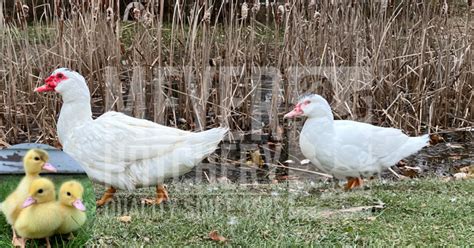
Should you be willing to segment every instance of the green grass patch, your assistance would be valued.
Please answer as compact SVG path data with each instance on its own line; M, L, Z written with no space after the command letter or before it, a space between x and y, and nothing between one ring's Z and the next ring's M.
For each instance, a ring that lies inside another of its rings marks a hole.
M75 238L71 240L68 240L68 235L59 236L59 234L49 239L53 247L80 247L85 245L92 238L93 226L95 215L95 201L94 190L90 181L86 175L74 175L69 176L63 175L48 176L47 177L53 180L58 191L62 183L69 180L78 180L83 186L85 191L83 196L83 200L87 210L87 221L82 228L74 233ZM2 201L15 189L22 177L23 176L0 176L0 201ZM13 247L11 244L11 239L12 235L11 226L6 221L5 217L0 213L0 247ZM33 241L29 240L26 247L34 247L45 246L45 240L35 240Z
M171 184L169 188L171 203L158 206L145 206L140 203L140 198L155 196L152 189L140 190L132 194L124 192L117 196L115 201L104 208L98 209L96 224L94 244L102 246L127 246L131 244L172 246L219 245L267 247L272 246L315 245L320 246L420 246L466 246L474 243L474 200L472 196L474 189L473 181L442 182L437 179L426 179L385 183L375 182L369 184L369 188L347 192L330 188L326 185L318 185L306 183L250 186L191 184L187 183ZM373 209L344 213L338 210L362 206L370 206L383 201L385 207L380 210ZM215 229L229 241L222 243L210 240L208 233ZM124 215L131 216L131 222L123 223L117 218ZM339 212L328 217L320 214L328 211Z

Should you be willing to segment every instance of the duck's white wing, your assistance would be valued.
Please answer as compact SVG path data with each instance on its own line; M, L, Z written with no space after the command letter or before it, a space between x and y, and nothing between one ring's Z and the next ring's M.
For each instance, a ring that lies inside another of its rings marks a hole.
M73 134L64 145L66 152L71 151L75 156L84 160L89 161L88 166L106 172L120 173L138 161L151 159L170 152L185 145L195 145L206 141L195 137L198 133L194 133L160 125L150 121L135 118L116 112L108 112L98 118L74 130Z
M409 139L409 137L401 132L401 130L392 128L387 128L375 126L365 123L350 121L335 121L334 125L337 142L340 148L341 154L340 159L349 163L353 162L353 166L360 166L362 161L368 164L375 163L382 160L396 151L406 143Z

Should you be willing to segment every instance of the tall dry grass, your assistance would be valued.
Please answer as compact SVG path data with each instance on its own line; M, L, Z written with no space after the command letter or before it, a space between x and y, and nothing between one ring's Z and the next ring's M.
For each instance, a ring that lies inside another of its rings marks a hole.
M122 22L117 11L119 1L109 1L110 9L104 9L93 0L88 8L77 6L60 11L59 1L53 1L46 7L36 8L30 5L28 15L35 15L35 21L27 23L20 10L16 18L8 22L0 17L0 106L0 144L11 144L28 141L56 144L56 121L61 103L59 97L54 95L34 94L33 89L41 84L41 80L58 67L68 67L78 71L87 79L93 98L94 115L99 115L105 111L113 109L179 128L198 130L223 124L237 131L234 136L237 140L242 134L271 133L271 139L279 140L286 132L281 117L284 111L288 110L299 94L310 92L322 94L331 102L337 118L362 120L385 126L393 126L414 134L473 126L473 77L474 63L472 51L473 21L470 12L460 10L456 2L449 2L447 12L444 5L433 2L418 4L413 1L394 1L393 5L385 7L378 1L296 1L290 1L286 4L255 5L253 1L216 5L216 1L177 1L172 7L172 13L164 13L163 0L150 1L136 22ZM162 18L171 14L171 21L165 23ZM295 131L294 127L289 129L292 136Z

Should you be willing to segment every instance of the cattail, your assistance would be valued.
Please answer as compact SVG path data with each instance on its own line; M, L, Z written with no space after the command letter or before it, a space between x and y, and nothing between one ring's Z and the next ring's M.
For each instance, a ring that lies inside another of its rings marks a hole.
M320 18L321 14L320 12L316 11L315 10L313 17L314 19L318 20Z
M270 6L269 0L266 0L265 3L266 8L269 8Z
M244 19L245 20L248 16L248 9L249 11L248 5L245 1L242 5L241 10L241 15L242 19Z
M211 12L208 10L206 10L204 14L203 19L202 21L205 22L209 23L210 22Z
M148 11L147 10L143 17L144 23L147 26L152 26L153 20L153 15Z
M139 20L141 17L141 13L140 9L136 8L134 8L132 12L132 15L135 20Z
M99 7L95 7L93 11L92 16L93 21L97 21L98 19L98 14L100 10Z
M29 6L25 4L23 6L22 4L22 9L24 17L28 17L29 15Z
M259 1L257 1L253 4L252 11L253 13L257 13L260 9L260 5Z
M283 17L285 12L285 7L283 5L279 5L277 9L277 12L275 16L276 17L276 21L277 23L281 23L283 21Z
M285 7L283 5L279 5L278 8L278 12L282 17L284 15L285 11Z
M443 15L447 15L448 13L448 4L446 0L445 0L442 6L441 12Z
M113 10L110 6L108 9L107 7L106 13L106 17L107 21L109 21L113 20L114 11Z

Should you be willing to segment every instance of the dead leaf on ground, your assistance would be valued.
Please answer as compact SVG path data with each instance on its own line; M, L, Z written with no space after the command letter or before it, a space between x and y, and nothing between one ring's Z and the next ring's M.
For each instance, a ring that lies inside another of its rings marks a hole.
M470 175L474 174L474 165L470 165L470 166L463 167L458 170L461 172L465 172L463 173L472 174Z
M445 142L444 138L438 134L431 134L430 137L430 145L435 145L442 142Z
M467 179L467 175L469 174L462 172L458 172L460 173L455 173L453 176L455 180L460 180Z
M249 151L250 155L250 161L249 159L246 163L247 166L251 167L255 165L256 165L260 168L262 168L264 165L264 161L262 158L261 154L259 150L254 150L256 151Z
M422 169L421 168L417 166L413 167L409 166L402 166L401 168L400 166L401 173L405 176L412 178L417 177L420 172L421 174Z
M453 177L456 180L473 179L474 179L474 165L469 165L471 166L466 166L459 169L459 172L454 174Z
M460 173L455 173L453 176L455 180L460 180L469 179L468 174L463 172L458 172Z
M214 241L225 242L228 240L224 237L218 234L217 230L214 230L209 233L209 238Z
M131 216L120 216L122 217L118 217L118 220L121 222L126 223L130 223L132 219Z

